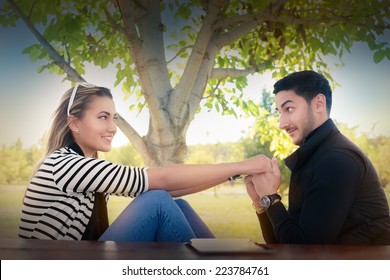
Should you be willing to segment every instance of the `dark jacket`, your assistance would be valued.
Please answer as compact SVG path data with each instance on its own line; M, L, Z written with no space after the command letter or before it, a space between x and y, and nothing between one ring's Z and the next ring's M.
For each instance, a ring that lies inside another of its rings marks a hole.
M354 144L339 132L333 121L329 119L306 138L304 144L285 160L286 164L292 172L290 182L289 192L288 211L281 202L276 203L265 213L258 216L266 243L297 243L336 244L390 244L390 220L388 203L377 174L372 164L366 155Z

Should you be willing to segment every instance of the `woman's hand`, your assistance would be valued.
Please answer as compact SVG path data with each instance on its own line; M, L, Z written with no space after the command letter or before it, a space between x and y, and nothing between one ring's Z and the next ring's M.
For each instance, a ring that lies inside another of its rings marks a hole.
M264 155L259 155L252 157L241 162L241 166L242 165L244 169L241 173L243 175L252 175L260 173L268 172L272 172L272 168L271 159L270 159Z

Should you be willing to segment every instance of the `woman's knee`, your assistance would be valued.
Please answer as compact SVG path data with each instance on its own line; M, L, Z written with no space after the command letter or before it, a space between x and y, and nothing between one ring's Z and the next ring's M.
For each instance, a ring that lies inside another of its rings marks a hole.
M137 197L132 201L129 204L120 215L119 217L127 217L131 216L138 217L152 215L157 215L162 212L166 208L173 204L174 204L172 197L166 191L162 190L152 190L143 193Z
M149 205L150 206L154 205L153 206L157 207L162 206L166 206L173 203L174 202L172 197L171 196L167 191L163 190L151 190L142 194L136 198L138 201Z
M184 199L180 198L174 200L176 203L181 209L186 208L192 208L188 201Z
M141 194L139 197L141 197L145 199L162 199L171 198L170 194L167 191L163 190L150 190Z

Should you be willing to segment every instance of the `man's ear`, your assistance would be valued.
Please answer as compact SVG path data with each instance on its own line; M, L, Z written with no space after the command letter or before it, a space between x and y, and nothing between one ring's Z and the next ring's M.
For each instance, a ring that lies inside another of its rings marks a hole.
M73 133L77 134L79 133L78 124L78 119L73 115L71 115L67 117L67 120L68 126Z
M321 113L324 112L326 113L327 112L326 103L326 96L324 94L320 93L314 98L313 102L314 101L313 105L317 112Z

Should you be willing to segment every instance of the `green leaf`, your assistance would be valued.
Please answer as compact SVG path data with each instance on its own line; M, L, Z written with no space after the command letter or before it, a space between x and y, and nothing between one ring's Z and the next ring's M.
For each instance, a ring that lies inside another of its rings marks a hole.
M143 107L141 103L139 103L138 102L137 107L138 112L142 112L141 111Z
M390 59L390 48L387 48L385 52L386 52L386 56L389 61Z
M205 103L204 106L210 109L212 109L213 106L211 102L210 103L209 101Z
M192 12L189 5L182 4L179 8L178 11L177 11L175 16L177 17L181 17L185 19L189 19L191 15Z
M386 51L382 50L378 50L374 55L374 62L377 64L381 62L384 58L386 55Z
M259 116L259 106L254 103L253 101L249 101L248 104L248 109L251 114L256 117Z
M377 49L377 44L375 42L375 36L373 34L369 34L367 37L367 42L370 49L370 50L374 50Z
M179 56L181 58L188 58L189 54L186 52L181 52Z
M44 34L43 34L46 40L50 40L49 41L56 38L57 35L58 37L58 29L56 25L55 24L55 19L52 19L49 24L47 28L45 30Z
M37 70L37 73L42 73L45 69L45 67L43 66L39 66Z
M130 87L127 82L127 80L125 80L125 81L122 85L122 91L125 93L130 94Z

